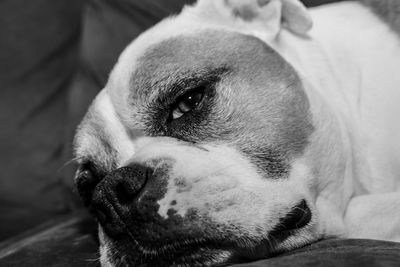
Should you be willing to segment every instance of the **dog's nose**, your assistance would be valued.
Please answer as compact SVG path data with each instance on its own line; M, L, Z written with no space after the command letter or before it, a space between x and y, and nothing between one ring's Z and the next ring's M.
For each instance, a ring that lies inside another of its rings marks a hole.
M152 169L139 164L134 164L127 167L120 168L110 173L97 185L93 195L92 210L100 223L108 232L117 233L124 230L123 220L127 215L132 207L139 198L147 181L153 173Z

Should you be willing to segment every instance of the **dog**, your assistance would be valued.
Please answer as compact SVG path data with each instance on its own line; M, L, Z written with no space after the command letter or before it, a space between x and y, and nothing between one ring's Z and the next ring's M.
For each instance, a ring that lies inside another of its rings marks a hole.
M266 258L328 237L365 238L400 241L400 122L400 72L400 4L396 1L378 0L336 3L307 10L299 0L201 0L184 8L180 14L165 19L141 35L125 49L111 73L108 83L95 99L77 130L74 144L76 157L79 164L75 180L83 202L93 212L99 223L100 259L102 266L215 266Z

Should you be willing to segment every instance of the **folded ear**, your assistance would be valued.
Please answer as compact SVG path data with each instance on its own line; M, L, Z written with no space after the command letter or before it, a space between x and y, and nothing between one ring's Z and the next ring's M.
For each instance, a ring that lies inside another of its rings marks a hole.
M215 8L219 11L220 15L226 18L232 19L233 26L243 30L246 30L261 35L270 41L276 37L282 27L286 28L298 35L306 35L312 26L312 20L305 6L298 0L211 0ZM210 0L199 0L199 3L204 2L210 3Z
M305 35L312 27L312 20L310 15L303 3L298 0L282 0L282 17L283 25L291 31L300 35Z

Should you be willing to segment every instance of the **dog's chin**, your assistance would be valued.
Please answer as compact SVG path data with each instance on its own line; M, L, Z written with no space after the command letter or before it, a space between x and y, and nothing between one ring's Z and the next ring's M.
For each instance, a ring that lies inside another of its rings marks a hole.
M124 241L108 241L103 245L104 249L100 252L107 254L102 256L102 266L172 266L176 267L181 266L223 266L237 262L234 257L234 252L229 249L217 248L215 241L197 240L187 240L180 242L173 242L169 244L165 244L156 249L135 245L130 242Z
M224 241L215 239L191 239L166 243L156 247L144 246L129 238L122 238L117 240L111 239L103 233L100 233L102 267L103 266L172 266L176 267L183 266L223 266L253 261L260 259L264 259L285 251L281 241L286 240L291 236L296 236L293 232L288 232L281 236L276 236L270 239L260 240L256 242L249 240ZM296 245L291 243L290 249L304 245L304 243Z

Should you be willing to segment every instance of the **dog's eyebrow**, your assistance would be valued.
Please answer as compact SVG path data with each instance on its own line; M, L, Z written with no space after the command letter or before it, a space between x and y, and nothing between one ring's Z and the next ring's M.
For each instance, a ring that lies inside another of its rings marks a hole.
M203 81L220 76L230 68L234 67L231 61L224 56L220 56L218 49L214 46L212 40L217 36L204 34L206 42L201 38L184 36L168 39L160 42L149 47L143 55L136 60L135 65L136 67L131 76L129 82L131 89L129 98L136 103L144 103L149 100L154 100L154 98L160 94L173 89L177 90L189 87L194 83ZM208 48L196 47L205 42ZM208 42L211 42L211 46Z
M200 71L193 73L185 73L180 75L176 75L173 79L169 78L169 77L163 80L159 80L158 84L158 88L155 88L155 90L149 97L150 102L157 101L161 102L165 105L171 104L178 97L187 91L191 89L201 86L213 86L221 80L222 76L228 72L230 68L224 67L213 69L208 69Z

